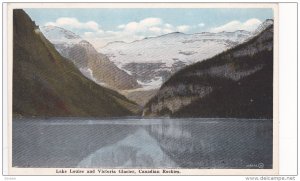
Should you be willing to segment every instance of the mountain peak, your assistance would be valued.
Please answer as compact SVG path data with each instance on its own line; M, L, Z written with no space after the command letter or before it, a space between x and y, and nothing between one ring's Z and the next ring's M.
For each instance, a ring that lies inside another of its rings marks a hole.
M123 41L114 41L112 42L108 42L105 46L101 47L103 48L107 46L114 44L124 44L127 42Z
M164 37L174 36L187 35L185 33L179 32L173 32L165 34L164 34L157 36L150 37L146 37L142 40L157 38ZM138 41L140 40L135 40Z
M87 46L91 46L92 48L92 46L89 42L85 40L81 40L79 43L80 45Z
M267 19L259 26L263 26L267 28L268 27L274 24L274 20L272 19Z
M43 26L40 28L43 33L44 34L51 39L59 40L61 39L76 40L81 39L81 37L73 32L57 26L51 25L47 25L49 26Z
M179 32L172 32L170 33L164 34L157 37L169 36L172 36L185 35L185 33Z
M274 23L274 20L272 19L266 19L264 22Z
M263 23L262 22L254 32L253 34L256 35L263 31L274 24L274 20L272 19L266 19Z

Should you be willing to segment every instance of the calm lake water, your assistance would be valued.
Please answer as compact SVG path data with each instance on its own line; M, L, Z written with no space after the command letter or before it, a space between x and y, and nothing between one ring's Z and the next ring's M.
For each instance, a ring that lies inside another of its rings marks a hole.
M102 167L111 168L219 168L272 168L272 141L273 135L272 128L272 120L226 119L207 119L203 118L183 119L97 119L57 118L53 119L13 119L13 167L90 167L98 168Z

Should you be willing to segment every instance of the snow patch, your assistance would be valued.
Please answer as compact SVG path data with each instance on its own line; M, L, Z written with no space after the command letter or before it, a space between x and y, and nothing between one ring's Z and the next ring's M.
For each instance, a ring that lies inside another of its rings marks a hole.
M104 82L100 82L100 81L95 79L93 75L93 71L89 68L85 68L87 67L83 68L79 68L79 69L84 76L93 81L99 85L106 87L109 86Z
M144 82L137 80L138 84L139 84L143 86L143 90L148 90L157 89L161 86L163 82L162 77L156 77L152 79L148 82Z

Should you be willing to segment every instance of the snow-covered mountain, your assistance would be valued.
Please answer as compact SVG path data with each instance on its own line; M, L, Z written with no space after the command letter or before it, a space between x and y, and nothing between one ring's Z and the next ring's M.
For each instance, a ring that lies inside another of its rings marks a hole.
M51 26L46 26L40 27L44 35L47 35L47 38L50 39L52 43L59 44L59 43L72 45L80 42L83 39L78 35L77 35L74 33L65 29L55 26L53 26L49 25Z
M59 27L53 26L45 26L40 28L45 36L55 47L58 52L65 57L72 61L83 74L90 79L99 84L116 90L133 89L140 87L135 78L130 75L123 70L119 69L115 64L110 61L108 57L96 51L92 44L87 41L83 39L79 36L72 32Z
M252 35L252 33L247 31L240 30L233 32L227 32L213 33L207 32L192 34L187 34L176 32L156 37L146 38L142 40L131 42L133 43L117 42L113 42L98 50L99 52L104 54L121 69L129 73L137 79L139 84L143 86L144 89L158 89L173 73L187 65L209 58L230 48L241 43Z

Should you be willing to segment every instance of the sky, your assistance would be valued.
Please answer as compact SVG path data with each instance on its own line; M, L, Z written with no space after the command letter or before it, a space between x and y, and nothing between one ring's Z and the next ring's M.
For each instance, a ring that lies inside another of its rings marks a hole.
M107 8L95 9L67 9L33 8L25 10L37 25L42 26L52 25L61 27L71 31L77 34L83 38L91 42L96 48L100 48L113 41L121 41L130 42L148 37L157 36L173 32L191 33L231 31L241 30L254 31L265 19L273 19L273 11L269 8L239 8L233 9L217 8L213 9L201 8L177 8L179 9L172 8L164 9L166 8L128 9L117 8L111 9Z

